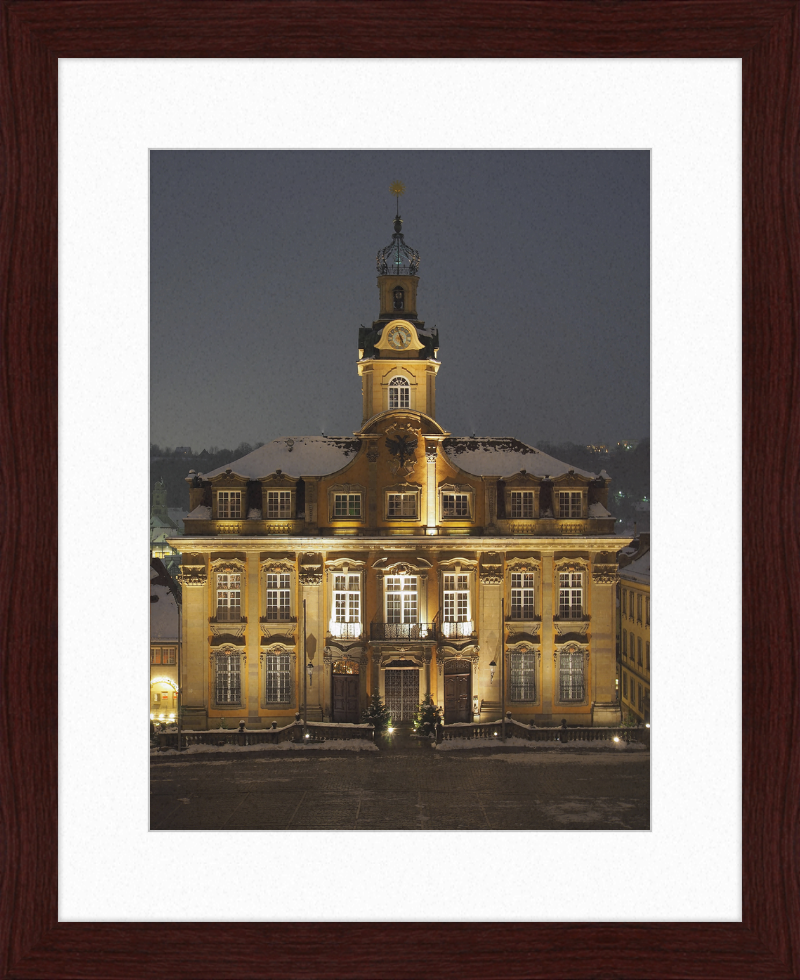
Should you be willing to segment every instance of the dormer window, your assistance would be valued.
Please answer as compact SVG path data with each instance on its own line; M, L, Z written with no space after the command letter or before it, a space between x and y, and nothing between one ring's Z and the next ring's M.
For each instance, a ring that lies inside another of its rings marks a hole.
M269 490L267 493L267 517L270 519L291 519L292 515L292 492L288 490Z
M581 491L559 491L558 495L559 517L574 519L582 517L582 497L583 495Z
M393 378L389 384L389 409L410 408L410 389L408 381L406 378L398 376Z
M393 292L393 310L400 311L404 310L404 289L398 285Z
M228 519L241 517L241 499L242 495L240 491L224 491L220 490L217 494L217 517Z
M534 519L534 495L533 491L509 491L510 515L512 519Z

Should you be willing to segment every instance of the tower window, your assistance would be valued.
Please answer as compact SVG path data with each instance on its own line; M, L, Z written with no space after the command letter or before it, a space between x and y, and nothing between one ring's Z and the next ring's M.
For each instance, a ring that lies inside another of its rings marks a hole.
M408 381L402 377L394 377L389 384L389 408L410 408L410 389Z
M393 292L393 309L400 311L404 310L404 289L398 285Z

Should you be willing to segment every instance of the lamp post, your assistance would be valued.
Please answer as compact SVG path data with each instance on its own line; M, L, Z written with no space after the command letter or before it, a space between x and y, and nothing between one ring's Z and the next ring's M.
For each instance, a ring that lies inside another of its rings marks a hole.
M501 600L501 630L500 653L501 657L500 666L501 704L502 729L501 727L502 741L505 742L506 738L505 715L505 680L504 673L505 662L504 631L505 618L504 611L504 596Z

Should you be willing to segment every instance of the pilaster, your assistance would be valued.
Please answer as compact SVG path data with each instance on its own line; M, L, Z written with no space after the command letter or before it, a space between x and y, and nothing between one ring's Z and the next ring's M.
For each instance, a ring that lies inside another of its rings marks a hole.
M556 677L553 659L554 648L554 625L553 618L556 599L554 583L554 552L550 551L541 553L542 603L541 650L542 666L542 715L552 717Z
M260 725L259 709L259 667L260 629L259 619L260 613L260 569L259 552L249 550L246 554L245 575L246 615L247 622L245 630L247 656L246 673L246 692L247 724L251 729Z

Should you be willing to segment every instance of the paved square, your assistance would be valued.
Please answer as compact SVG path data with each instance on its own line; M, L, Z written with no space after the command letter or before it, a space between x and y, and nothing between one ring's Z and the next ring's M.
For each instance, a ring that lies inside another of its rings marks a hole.
M151 768L151 830L217 829L222 830L534 830L538 829L649 830L650 753L505 749L441 752L409 741L384 752L253 753L218 757L153 757Z

